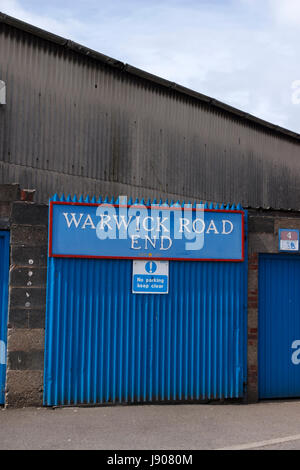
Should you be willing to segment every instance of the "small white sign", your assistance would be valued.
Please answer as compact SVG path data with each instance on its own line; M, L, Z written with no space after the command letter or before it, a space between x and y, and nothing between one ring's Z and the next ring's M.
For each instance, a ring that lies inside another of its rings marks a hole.
M298 252L299 250L299 230L293 229L279 229L279 250L282 251L291 251Z
M137 294L168 294L169 261L138 260L133 260L133 265L132 290L132 293Z
M299 244L298 240L291 241L287 240L281 240L280 243L280 250L285 251L299 251Z

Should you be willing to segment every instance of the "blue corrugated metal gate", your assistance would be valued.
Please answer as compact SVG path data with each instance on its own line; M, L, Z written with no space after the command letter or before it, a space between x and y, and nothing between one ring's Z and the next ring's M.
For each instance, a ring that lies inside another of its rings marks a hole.
M6 368L6 355L7 333L7 322L8 300L8 284L9 262L9 233L4 231L0 231L0 405L4 404L5 400L5 390Z
M217 262L169 261L169 293L165 295L132 294L132 260L57 258L49 257L48 271L44 405L126 403L185 401L195 401L205 399L236 398L243 396L246 377L246 301L247 271L246 262Z
M275 255L260 255L259 264L259 382L259 398L275 398L300 397L300 267L300 256L294 255L277 254Z

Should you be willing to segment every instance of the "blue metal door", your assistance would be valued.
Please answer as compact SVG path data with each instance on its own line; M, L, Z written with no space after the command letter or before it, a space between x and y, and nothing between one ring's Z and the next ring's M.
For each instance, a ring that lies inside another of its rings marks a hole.
M48 275L48 296L46 334L45 383L45 405L52 405L86 403L122 403L188 401L207 399L236 398L243 396L245 376L245 335L246 315L245 296L246 271L243 263L184 262L170 261L169 291L168 295L132 294L132 260L50 259Z
M271 398L300 397L300 256L280 254L274 255L260 255L259 264L259 393L260 399Z
M5 389L6 367L6 354L7 332L7 322L8 300L8 284L9 262L9 233L4 231L0 231L0 405L4 404L5 400Z

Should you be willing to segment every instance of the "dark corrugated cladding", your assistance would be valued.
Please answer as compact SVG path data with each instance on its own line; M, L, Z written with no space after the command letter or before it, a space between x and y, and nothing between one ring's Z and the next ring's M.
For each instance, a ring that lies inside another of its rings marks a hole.
M36 187L39 200L46 202L50 194L57 192L78 192L104 194L129 194L133 196L194 198L215 201L229 200L240 201L243 205L280 208L298 208L300 199L300 136L267 123L214 100L90 50L70 41L48 33L1 14L0 19L0 78L7 83L7 105L0 107L0 182L18 182L24 187Z

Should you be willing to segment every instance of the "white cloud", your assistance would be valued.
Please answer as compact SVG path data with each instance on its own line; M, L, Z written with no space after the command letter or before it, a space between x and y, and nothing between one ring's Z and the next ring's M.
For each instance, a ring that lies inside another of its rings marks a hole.
M278 23L283 24L298 26L300 25L300 0L269 0L269 4L272 11Z
M292 94L292 103L295 105L300 105L300 80L296 80L292 83L291 87L293 91Z
M238 90L234 91L230 91L225 95L223 95L223 100L229 103L233 106L237 106L235 107L241 106L245 109L249 106L250 102L250 92L247 90Z
M64 18L60 20L53 18L49 17L46 15L37 14L23 7L19 1L15 0L0 0L0 11L19 19L30 24L37 26L42 29L52 32L63 37L76 34L82 27L81 22L70 18Z

